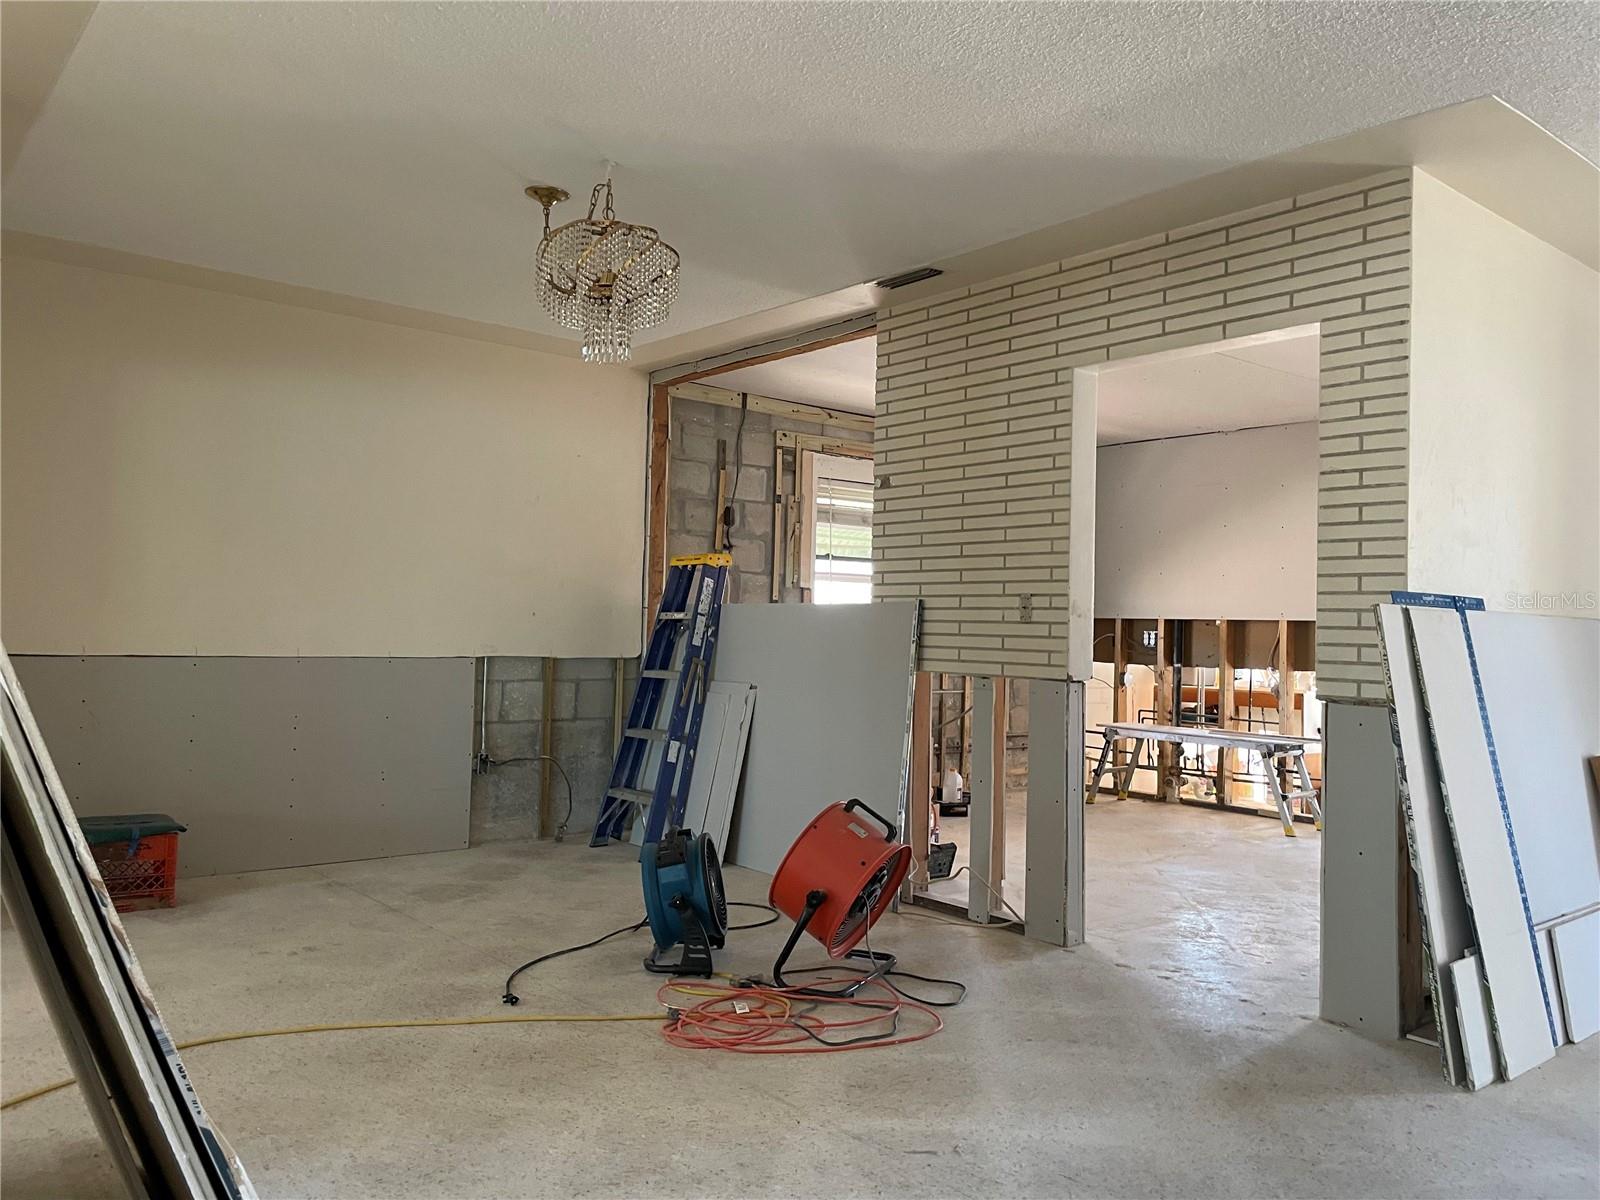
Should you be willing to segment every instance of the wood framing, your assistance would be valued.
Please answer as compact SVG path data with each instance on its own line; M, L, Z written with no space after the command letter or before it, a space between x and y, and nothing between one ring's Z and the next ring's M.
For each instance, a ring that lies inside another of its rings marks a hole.
M668 471L670 451L670 391L666 385L651 387L649 407L651 437L648 464L648 503L646 553L646 629L654 622L665 581L668 513Z
M933 742L932 705L932 679L927 672L917 672L914 678L911 735L911 757L905 826L913 857L913 864L905 894L908 899L915 889L926 887L928 883L927 857L930 834Z
M777 399L752 393L743 393L703 383L678 383L669 385L673 399L694 400L721 406L738 408L747 401L748 411L808 421L829 421L844 429L870 433L874 427L873 415Z
M1169 619L1158 619L1155 671L1154 704L1157 723L1171 723L1175 697L1175 677L1174 662L1176 621ZM1169 743L1161 743L1156 748L1157 777L1154 792L1158 800L1176 800L1175 789L1169 785L1175 777L1178 747Z
M974 922L989 923L996 904L989 888L999 889L999 884L990 879L997 847L1003 857L1003 826L995 814L1003 808L1004 746L1004 679L981 675L972 681L972 721L973 737L969 816L969 862L968 917Z
M1234 675L1236 656L1237 624L1224 619L1218 622L1219 650L1218 685L1218 725L1224 729L1235 729L1237 720L1237 701ZM1228 748L1219 748L1217 755L1216 791L1221 804L1231 803L1233 774L1236 766L1236 753Z
M995 766L991 789L992 832L991 836L989 882L993 893L1003 893L1003 885L1006 874L1006 817L1007 721L1010 705L1010 681L1004 677L995 677L996 700L988 733L992 741L992 760ZM1000 897L991 894L991 901L998 906Z
M743 368L762 364L876 335L877 331L876 312L869 312L813 330L652 372L650 381L672 384L695 382Z
M555 751L552 743L554 710L553 696L555 659L547 655L542 660L541 726L539 772L540 786L538 804L538 831L541 838L550 837L554 831L554 808L551 795L552 764Z

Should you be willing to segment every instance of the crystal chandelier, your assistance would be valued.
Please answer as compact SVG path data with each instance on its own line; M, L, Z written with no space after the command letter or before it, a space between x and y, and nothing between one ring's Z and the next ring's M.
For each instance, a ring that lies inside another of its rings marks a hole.
M569 198L566 190L537 184L524 190L544 208L544 231L536 253L536 288L543 307L560 325L582 333L583 360L598 363L629 361L633 334L663 322L677 296L680 256L653 228L620 221L615 216L609 171L605 180L594 187L587 217L551 229L550 216L553 205Z

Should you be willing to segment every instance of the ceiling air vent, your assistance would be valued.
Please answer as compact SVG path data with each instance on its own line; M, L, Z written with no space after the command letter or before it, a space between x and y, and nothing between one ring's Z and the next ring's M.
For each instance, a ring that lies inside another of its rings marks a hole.
M937 277L944 273L940 269L925 266L914 269L876 281L875 286L881 289L892 290Z

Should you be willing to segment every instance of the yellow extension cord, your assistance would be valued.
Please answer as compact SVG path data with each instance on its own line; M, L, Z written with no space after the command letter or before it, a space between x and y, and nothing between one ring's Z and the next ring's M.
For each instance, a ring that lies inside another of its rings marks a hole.
M666 1010L637 1014L534 1014L511 1016L492 1016L319 1024L212 1035L177 1043L175 1049L184 1050L207 1045L260 1038L324 1032L525 1023L574 1023L642 1021L664 1021L667 1017ZM77 1080L68 1078L5 1099L0 1105L2 1111L73 1085Z

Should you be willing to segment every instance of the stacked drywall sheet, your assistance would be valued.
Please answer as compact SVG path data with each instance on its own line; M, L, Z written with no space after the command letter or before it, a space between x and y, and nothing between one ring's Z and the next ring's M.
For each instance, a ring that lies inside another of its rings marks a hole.
M858 798L883 813L900 812L907 787L912 674L916 650L919 608L918 601L889 601L863 605L735 604L723 608L713 676L754 685L757 694L741 789L725 858L738 865L772 874L794 840L816 813L832 802Z
M1470 599L1404 594L1377 608L1410 856L1417 879L1427 969L1447 1079L1472 1087L1517 1076L1553 1057L1560 1045L1591 1037L1600 1023L1600 825L1589 760L1600 751L1600 622L1520 613L1491 613Z
M688 829L709 834L721 854L726 849L746 753L757 690L747 682L718 681L709 685L683 824Z

